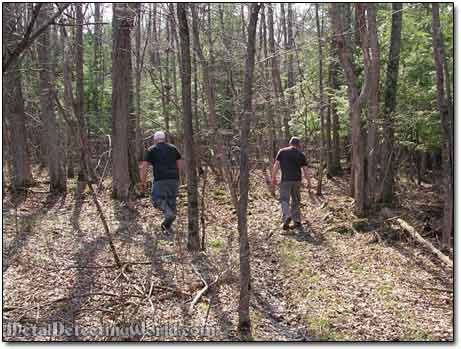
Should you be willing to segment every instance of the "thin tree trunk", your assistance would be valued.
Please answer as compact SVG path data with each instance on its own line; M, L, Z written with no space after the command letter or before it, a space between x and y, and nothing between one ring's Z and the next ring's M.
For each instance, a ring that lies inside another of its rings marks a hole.
M102 21L102 16L99 3L94 3L95 14L94 41L94 58L93 68L94 76L93 99L93 109L96 118L100 118L100 89L102 89L101 78L103 74L101 70L102 66L101 62L102 46L102 24L99 23Z
M186 160L187 182L188 204L188 239L187 248L191 251L198 251L200 247L199 218L198 205L198 183L196 167L193 127L192 102L191 93L191 67L190 46L189 29L187 19L186 3L177 3L177 9L178 23L179 29L181 60L181 83L183 114L184 140Z
M315 6L316 10L316 23L317 29L318 49L318 53L319 85L319 107L321 134L321 141L319 165L317 183L317 188L316 195L322 195L322 191L323 173L325 157L325 137L324 106L325 108L324 101L323 78L323 66L322 39L322 35L320 27L319 12L319 6L316 2Z
M376 200L375 196L377 180L376 182L377 174L377 124L379 109L379 87L380 65L380 55L376 19L376 5L370 3L366 4L369 34L369 43L371 51L370 73L371 79L368 106L368 119L367 148L367 153L366 157L367 161L367 187L368 203L373 204Z
M136 151L135 156L136 160L139 161L142 159L142 153L141 131L140 127L141 111L141 75L142 71L141 52L141 32L142 20L141 3L136 3L136 14L137 22L135 40L136 67L135 81L136 97L136 106L135 129L135 143L134 141Z
M88 133L89 135L87 119L85 117L85 108L84 101L85 97L84 90L84 54L83 31L83 23L84 21L82 7L82 3L75 4L76 10L76 37L75 35L76 45L75 51L76 59L76 86L75 109L75 115L77 120L81 123L80 128L83 133L82 135L85 139L85 143L88 144ZM85 156L83 150L80 153L80 166L78 176L79 181L89 180L85 176L85 172L81 166L84 163L83 158Z
M447 75L444 75L444 63L446 59L444 56L444 46L439 15L439 3L432 3L432 30L433 52L436 74L437 98L437 103L441 118L442 130L442 143L443 165L445 175L444 182L445 196L444 223L444 227L442 239L442 245L447 249L451 244L451 240L454 230L454 213L453 190L454 174L453 151L453 114L449 84L444 85L444 79L447 79Z
M340 148L339 125L339 119L337 109L337 105L336 101L331 97L329 106L330 114L332 125L331 129L332 133L332 143L331 150L332 148L331 163L331 171L330 173L333 177L341 172L340 155L341 157ZM337 50L334 44L334 41L332 41L330 59L331 59L330 70L330 77L329 81L330 85L330 89L335 93L339 90L338 73L339 68Z
M284 100L282 87L280 75L279 64L278 58L275 51L274 26L274 18L272 4L268 4L268 16L269 46L269 53L271 57L271 65L272 85L274 90L274 94L278 99L278 106L280 109L280 105L284 106L283 100ZM277 140L281 140L282 136L281 132L282 130L280 121L280 117L275 117L275 124ZM287 132L285 132L283 137L287 138ZM288 143L288 138L283 141Z
M395 167L394 163L395 159L394 152L394 114L396 107L396 101L398 82L398 75L400 55L401 37L402 19L403 15L401 3L392 3L392 25L390 43L389 56L387 68L384 97L384 111L383 134L383 160L382 164L383 172L383 184L381 200L384 203L391 204L394 198L394 187Z
M238 329L240 334L244 337L251 335L251 326L249 306L250 306L250 282L251 278L250 261L250 250L248 238L247 215L249 180L249 166L248 162L249 140L251 118L253 110L252 107L252 90L255 53L256 29L260 5L252 2L250 10L250 17L248 29L248 37L245 70L245 77L243 91L243 111L240 136L240 174L239 183L240 191L238 215L239 246L240 272L239 322Z
M293 28L295 24L294 21L294 15L292 5L292 3L288 3L287 20L287 42L286 49L288 53L287 72L287 88L290 89L288 93L289 94L288 101L288 106L286 116L287 120L287 124L289 124L291 118L290 117L294 110L294 91L291 89L295 86L294 61L294 56L293 52L294 48L294 39ZM289 132L289 128L287 127L288 132ZM290 134L288 134L289 138Z

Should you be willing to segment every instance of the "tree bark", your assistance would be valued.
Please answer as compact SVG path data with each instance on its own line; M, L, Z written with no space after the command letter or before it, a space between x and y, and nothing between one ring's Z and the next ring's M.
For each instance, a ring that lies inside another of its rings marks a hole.
M278 107L282 106L282 113L283 111L284 99L281 81L280 75L279 62L275 49L274 28L274 17L272 4L268 4L268 13L269 49L269 53L271 57L271 66L272 84L275 96L278 100ZM280 141L282 138L282 129L280 119L280 117L275 117L275 124L277 141ZM287 134L288 132L284 132L284 142L288 143Z
M363 47L365 71L364 80L360 94L356 85L357 78L352 61L352 54L348 36L342 35L345 32L343 22L338 10L338 4L332 2L331 7L331 17L334 34L346 80L347 86L351 121L352 137L352 166L353 194L355 200L354 207L354 213L358 216L364 216L366 207L364 148L363 140L364 134L361 124L361 112L364 101L367 101L370 83L369 62L369 57L365 46ZM356 4L357 14L357 20L363 23L357 26L363 31L367 31L364 25L364 9L362 4ZM362 43L363 46L368 42ZM366 35L366 32L361 33Z
M93 100L93 110L96 118L100 118L100 102L101 104L100 96L103 94L100 94L100 90L103 90L102 81L102 74L103 76L101 60L102 50L102 24L99 23L102 21L102 15L100 5L99 3L94 3L95 14L94 41L94 54L93 71L94 75Z
M321 133L321 143L320 150L318 175L317 184L317 188L316 195L322 195L322 190L323 172L324 166L326 145L325 138L325 128L324 107L325 109L324 101L323 78L323 66L322 39L322 35L320 27L319 12L319 6L316 2L315 6L316 12L316 22L318 45L318 56L319 88L319 110Z
M383 134L383 160L382 164L383 172L383 184L381 200L384 203L389 204L393 202L394 196L394 186L395 168L394 163L395 159L394 152L394 114L396 107L396 101L398 82L398 76L400 56L401 37L402 19L403 15L402 8L402 3L392 3L392 24L389 53L386 77L384 97L384 111Z
M249 140L251 117L253 111L252 106L252 89L255 54L256 29L260 5L252 2L250 10L250 18L248 28L248 36L243 93L243 112L241 120L240 143L240 170L239 187L240 191L238 215L239 246L240 272L239 322L238 330L241 335L247 338L251 333L251 325L249 308L250 302L250 250L248 238L247 215L249 180L249 167L248 162Z
M339 123L339 119L337 109L336 101L335 101L330 94L329 103L329 111L331 123L332 144L331 145L331 162L330 175L333 176L337 175L341 172L340 155ZM329 85L332 93L337 93L340 88L338 78L338 74L339 66L337 50L334 40L332 40L330 51L329 81Z
M445 193L444 210L444 228L442 238L442 244L446 249L451 245L451 241L454 231L454 202L453 198L454 194L453 189L454 180L453 137L453 112L450 92L449 83L444 84L447 77L444 73L444 63L445 61L443 37L440 25L439 10L439 3L432 3L432 31L433 53L436 73L437 103L440 114L442 127L442 143L443 165L445 175L444 182Z
M369 42L371 54L370 61L370 79L371 77L368 105L368 119L367 148L367 177L367 187L368 203L371 204L376 201L375 194L376 190L377 166L377 124L379 109L379 94L380 60L380 54L376 21L376 5L369 2L366 6L369 36Z
M9 70L3 72L4 82L2 94L3 98L3 120L7 120L9 128L11 139L14 140L9 146L12 172L10 173L11 181L11 186L14 191L18 191L32 184L32 177L26 136L27 138L25 119L24 100L22 90L22 83L21 66L19 61L15 60L10 66ZM3 6L3 20L2 24L3 40L2 44L3 48L3 61L5 62L7 51L16 45L17 18L14 12L14 4L6 2Z
M62 151L58 141L59 133L55 112L55 105L54 75L52 69L52 64L50 55L51 47L50 26L38 37L37 44L38 61L40 69L39 76L40 100L40 115L45 127L44 135L46 144L48 172L50 183L50 191L56 193L62 193L66 191L66 177L64 167ZM52 4L44 4L40 12L38 23L43 24L48 21L52 8Z
M200 247L199 220L198 203L198 183L196 167L193 125L191 89L191 67L190 46L189 29L187 19L186 3L178 3L177 7L178 25L179 29L181 66L181 85L183 113L184 139L186 162L187 182L188 204L188 239L187 248L191 251L198 251Z
M127 3L117 3L113 5L113 51L112 55L113 59L112 68L112 124L113 160L112 165L113 187L113 197L122 201L128 201L130 192L129 150L130 104L130 86L126 87L131 78L131 37L130 33L133 25L133 11Z

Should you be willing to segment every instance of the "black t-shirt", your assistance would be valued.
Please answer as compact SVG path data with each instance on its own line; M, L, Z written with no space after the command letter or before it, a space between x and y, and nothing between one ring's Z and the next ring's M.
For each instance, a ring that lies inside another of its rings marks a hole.
M307 160L304 154L299 150L293 147L281 148L278 153L276 158L280 163L281 170L282 174L282 181L301 181L301 167L307 166Z
M152 146L145 151L144 156L144 161L147 161L151 163L153 167L153 173L155 181L167 179L179 179L178 170L176 160L181 159L181 155L175 146L167 143L159 143L153 146Z

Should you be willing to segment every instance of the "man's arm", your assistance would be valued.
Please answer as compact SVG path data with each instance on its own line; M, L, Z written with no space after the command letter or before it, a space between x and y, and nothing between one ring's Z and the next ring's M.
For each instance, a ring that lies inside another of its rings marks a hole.
M146 180L148 171L149 162L147 161L141 161L140 168L140 179L141 191L144 192L146 184Z
M183 170L185 166L185 161L183 159L180 159L176 160L176 163L178 170Z
M276 159L272 168L272 180L271 182L274 190L277 183L277 175L280 168L280 162L277 160Z

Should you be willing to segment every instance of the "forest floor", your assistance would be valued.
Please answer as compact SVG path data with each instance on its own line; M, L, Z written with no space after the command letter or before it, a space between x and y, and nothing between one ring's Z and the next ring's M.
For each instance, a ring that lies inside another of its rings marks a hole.
M236 215L228 195L222 186L209 179L205 191L206 251L194 256L186 251L184 242L187 229L187 207L185 186L181 186L175 238L166 237L159 232L160 217L147 196L124 206L112 200L108 188L98 194L111 228L116 248L123 262L133 262L122 272L116 268L102 225L89 193L74 182L70 182L67 196L51 196L46 181L40 181L24 195L13 199L7 192L3 202L3 322L44 326L57 320L67 327L80 325L81 333L51 336L39 333L34 336L3 333L5 340L237 340L238 302L238 239ZM357 221L352 212L352 200L348 195L348 175L325 181L323 197L309 196L304 188L302 210L305 232L281 233L280 209L276 198L269 193L262 174L252 175L249 205L249 228L252 276L251 313L254 340L279 341L345 340L366 341L453 340L453 272L423 247L408 239L389 218L389 211L378 210L366 221ZM399 206L391 213L406 220L437 247L434 230L439 229L442 207L439 197L430 187L407 183L399 187ZM92 327L123 325L135 321L143 322L147 328L167 325L179 331L206 326L210 333L169 332L165 337L154 333L128 337L102 335L94 337L82 330ZM202 279L211 287L190 310L191 301L204 286Z

